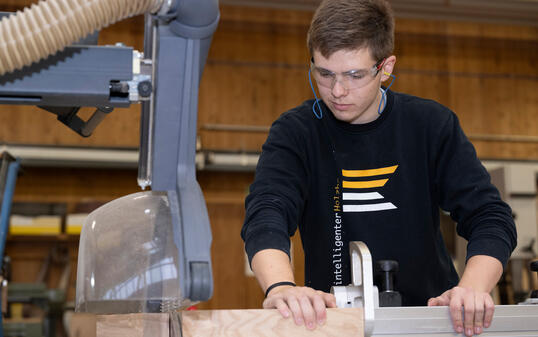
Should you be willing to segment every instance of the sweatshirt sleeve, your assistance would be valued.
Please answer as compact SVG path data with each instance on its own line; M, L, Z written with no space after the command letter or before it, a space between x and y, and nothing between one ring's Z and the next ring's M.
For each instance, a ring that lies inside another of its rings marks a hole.
M290 243L289 237L295 233L300 215L304 206L307 191L308 168L307 170L305 144L301 140L299 129L302 127L299 122L285 114L278 119L271 127L267 140L263 146L259 161L257 165L255 178L245 202L246 213L241 235L245 243L245 248L250 262L257 252L264 249L280 249L289 255Z
M455 114L450 112L448 119L442 128L437 147L436 166L437 170L436 183L439 189L440 207L449 212L452 218L457 224L457 233L468 241L466 260L475 255L487 255L497 258L505 266L517 242L516 230L510 207L501 200L498 190L491 183L489 174L478 159L474 148L464 133Z

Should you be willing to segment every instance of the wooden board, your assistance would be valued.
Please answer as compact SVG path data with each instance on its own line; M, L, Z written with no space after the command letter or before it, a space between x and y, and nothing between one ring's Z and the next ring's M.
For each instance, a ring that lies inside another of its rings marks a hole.
M326 337L355 336L359 337L364 336L362 308L349 308L347 309L327 309L327 322L314 330L307 330L304 326L297 326L291 318L285 319L275 310L260 309L246 310L205 310L183 311L177 313L181 321L182 337L248 337L313 336ZM170 317L169 313L157 314L141 314L105 315L97 315L96 337L118 337L122 336L137 337L179 337L177 332L172 328L175 324L170 324L170 318L177 320L178 316Z
M75 337L96 337L96 315L88 313L67 313L68 327L68 336Z
M348 309L327 309L327 321L324 325L313 330L308 330L303 326L297 326L291 318L285 319L275 310L254 309L250 310L202 310L181 312L183 337L202 337L206 336L227 337L251 337L262 336L266 337L293 336L363 336L363 322L362 309L358 308Z
M146 314L98 315L97 318L96 337L122 337L126 336L133 337L169 337L169 318L168 314Z

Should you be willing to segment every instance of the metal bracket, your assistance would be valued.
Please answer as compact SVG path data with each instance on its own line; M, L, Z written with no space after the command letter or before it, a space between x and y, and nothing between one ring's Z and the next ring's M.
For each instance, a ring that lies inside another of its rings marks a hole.
M40 108L58 115L57 119L61 122L80 135L84 137L89 137L95 129L113 109L112 107L98 107L86 122L77 115L81 107L59 107L39 106Z
M331 288L331 292L335 295L337 307L341 308L354 307L362 307L364 315L364 336L371 336L373 332L375 319L375 308L379 307L378 300L378 291L377 287L373 285L373 280L372 257L366 244L360 241L354 241L350 243L352 282L349 286L335 286Z
M458 335L454 332L450 316L450 312L448 306L430 307L382 307L375 310L376 317L374 329L372 336L399 337L424 336L449 337ZM501 337L514 336L523 337L538 336L538 306L534 305L496 305L491 326L485 330L480 336L489 337Z

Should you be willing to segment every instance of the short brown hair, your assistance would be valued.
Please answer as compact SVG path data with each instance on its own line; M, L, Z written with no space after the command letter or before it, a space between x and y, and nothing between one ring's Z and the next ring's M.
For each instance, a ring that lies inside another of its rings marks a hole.
M364 47L368 47L374 60L380 60L391 55L394 47L394 19L391 7L385 0L323 0L313 16L307 37L307 45L311 55L317 50L326 58L330 57L334 52L341 50L356 50Z

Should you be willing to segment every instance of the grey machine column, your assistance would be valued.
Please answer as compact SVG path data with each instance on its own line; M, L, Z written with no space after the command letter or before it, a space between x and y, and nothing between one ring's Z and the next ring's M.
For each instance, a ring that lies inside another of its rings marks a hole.
M213 287L210 255L211 233L206 205L196 177L195 157L196 153L197 108L199 83L213 34L217 26L219 18L218 0L182 0L172 4L172 14L146 19L146 26L152 29L146 29L146 52L153 54L155 95L154 100L143 106L142 120L148 127L148 132L142 136L141 154L139 178L140 185L151 185L153 190L166 191L170 202L174 227L174 240L180 252L181 283L183 296L197 302L207 300L212 296Z

